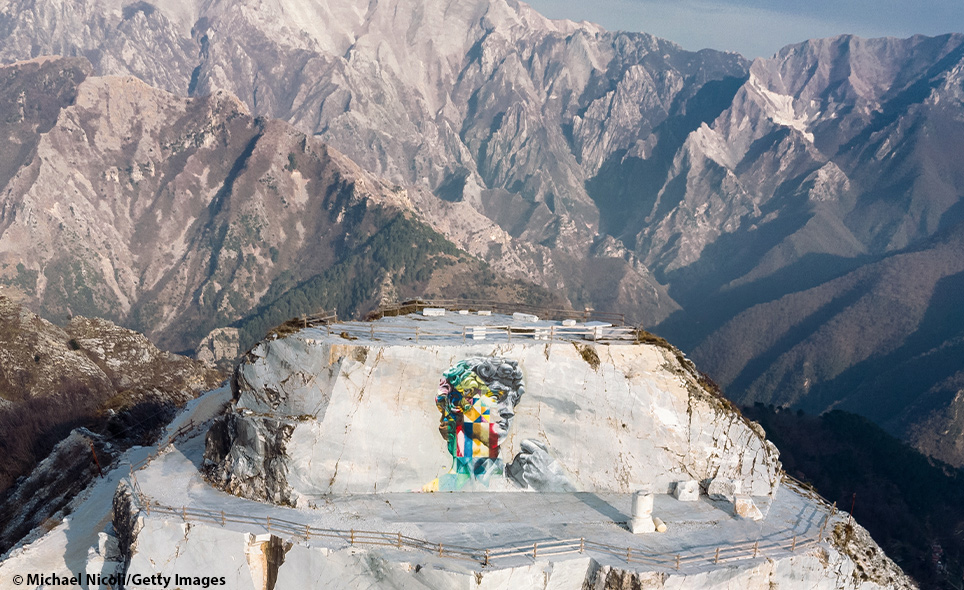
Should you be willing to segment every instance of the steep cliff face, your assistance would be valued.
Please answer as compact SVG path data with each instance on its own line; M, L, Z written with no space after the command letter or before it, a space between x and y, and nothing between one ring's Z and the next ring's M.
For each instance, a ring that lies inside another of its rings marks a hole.
M407 191L372 178L342 155L284 123L251 117L242 103L222 92L196 99L181 98L151 88L135 78L87 78L89 67L81 60L48 59L1 68L15 94L18 87L32 99L49 87L53 95L28 107L22 123L13 99L10 127L22 136L21 149L2 152L0 158L12 172L0 202L0 284L54 319L80 313L112 319L141 330L167 349L192 350L213 331L241 321L234 350L219 353L233 357L282 320L320 308L334 309L347 316L373 306L379 284L388 277L402 296L458 288L450 295L486 297L486 289L523 290L527 285L491 271L420 222ZM535 262L516 254L510 240L503 240L506 259L526 268ZM536 298L549 296L537 289Z
M235 404L228 416L208 434L207 459L212 480L232 492L258 499L302 506L328 494L418 491L450 469L452 457L438 434L440 417L435 395L442 374L463 359L494 356L518 363L526 391L515 407L508 433L499 434L500 454L508 464L528 439L541 442L575 489L590 492L629 492L642 487L666 493L677 480L735 479L747 495L769 496L778 484L777 450L765 440L761 431L699 383L699 375L674 351L653 345L622 343L607 345L573 342L505 342L464 344L459 334L435 343L399 342L394 333L403 334L407 328L385 320L371 324L375 340L344 341L336 324L330 331L308 329L280 339L262 342L248 353L234 374ZM445 321L420 325L428 333L451 327Z
M612 201L606 194L592 196L585 186L605 161L641 145L676 106L710 80L745 75L746 62L739 56L708 51L693 54L648 35L612 34L591 25L549 21L522 4L499 1L297 2L285 0L269 6L262 3L154 5L92 2L80 7L61 7L59 2L38 2L29 7L6 6L10 32L0 45L0 56L18 60L44 52L87 55L99 74L132 75L172 92L206 95L223 89L239 97L254 114L279 118L328 142L370 171L391 181L429 188L446 200L467 203L512 236L568 257L560 274L531 263L521 269L529 279L544 285L562 282L579 302L611 304L614 299L579 287L584 258L613 258L595 249L600 215L595 200ZM612 282L615 290L628 289L641 317L656 322L676 309L672 299L647 271L631 264ZM77 26L53 26L51 13L70 13ZM501 248L485 252L494 263L501 259Z

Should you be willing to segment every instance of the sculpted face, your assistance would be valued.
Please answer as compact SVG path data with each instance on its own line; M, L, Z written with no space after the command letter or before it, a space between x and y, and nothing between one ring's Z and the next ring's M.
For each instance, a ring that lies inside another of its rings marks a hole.
M499 357L473 357L459 362L444 372L436 398L436 404L441 414L439 430L453 459L451 470L423 487L423 491L482 489L490 489L490 482L500 480L525 489L555 492L575 491L560 464L552 458L546 443L528 439L520 441L520 451L509 465L500 456L501 446L508 436L515 407L524 393L523 377L517 362Z
M441 414L440 433L447 442L449 451L456 460L456 467L458 472L475 472L473 459L498 459L500 446L508 434L515 407L524 392L521 373L516 362L500 358L475 357L461 361L443 373L436 402Z

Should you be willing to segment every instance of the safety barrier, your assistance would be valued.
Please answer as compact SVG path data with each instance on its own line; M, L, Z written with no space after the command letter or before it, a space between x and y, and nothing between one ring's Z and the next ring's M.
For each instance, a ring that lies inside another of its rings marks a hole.
M380 307L368 316L369 320L378 319L382 317L404 315L411 313L417 313L426 308L443 308L451 311L466 310L474 311L479 310L487 310L492 312L509 314L516 313L529 313L544 319L556 320L575 319L584 321L597 320L620 325L625 323L625 314L606 312L600 312L592 309L581 311L569 309L547 307L487 300L457 299L435 299L433 300L412 300Z
M343 322L324 324L324 328L328 336L340 336L349 341L363 339L374 341L384 338L405 338L417 344L429 343L438 340L461 340L464 344L471 341L492 340L508 342L526 340L553 341L587 341L622 344L632 344L640 342L640 330L626 326L564 326L516 325L475 325L459 327L455 326L449 329L435 327L427 330L419 327L382 325L371 322Z
M184 507L176 508L150 502L143 494L137 493L137 500L147 515L158 514L178 517L185 522L192 521L224 526L230 523L262 527L268 533L286 535L291 538L333 540L349 546L381 546L422 551L441 557L469 560L484 566L492 565L495 561L513 558L532 558L591 553L610 555L628 563L635 563L678 571L684 566L716 564L773 556L779 551L793 553L811 548L822 543L825 527L834 513L828 512L818 534L792 537L767 541L746 541L701 551L691 550L675 553L652 553L637 547L621 547L589 540L584 537L495 548L478 548L454 544L438 543L405 535L399 532L322 528L279 518L243 515Z

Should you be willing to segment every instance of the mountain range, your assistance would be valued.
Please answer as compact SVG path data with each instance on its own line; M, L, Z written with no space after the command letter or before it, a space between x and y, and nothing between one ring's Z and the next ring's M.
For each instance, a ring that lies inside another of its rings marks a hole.
M647 34L608 32L592 24L547 20L523 3L506 0L276 0L148 2L34 0L0 3L0 60L6 61L2 121L7 137L0 166L0 249L2 282L49 318L78 313L108 317L146 332L165 347L188 351L218 327L241 326L252 343L272 321L326 306L349 316L394 293L456 295L498 294L619 312L676 342L737 401L797 406L816 412L836 407L863 413L941 460L964 466L963 322L956 293L964 271L961 190L964 185L964 35L865 40L848 35L790 45L766 60L707 50L693 53ZM418 251L418 257L385 259L380 252Z

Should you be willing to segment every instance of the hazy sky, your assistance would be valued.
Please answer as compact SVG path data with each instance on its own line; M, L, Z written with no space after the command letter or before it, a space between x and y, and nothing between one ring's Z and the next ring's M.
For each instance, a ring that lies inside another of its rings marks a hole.
M770 56L783 46L810 38L826 37L849 33L865 37L895 36L906 37L919 33L930 35L964 31L964 0L598 0L523 0L548 17L597 22L609 30L643 31L671 40L690 50L708 48L737 51L748 57Z

